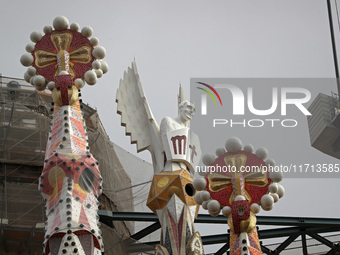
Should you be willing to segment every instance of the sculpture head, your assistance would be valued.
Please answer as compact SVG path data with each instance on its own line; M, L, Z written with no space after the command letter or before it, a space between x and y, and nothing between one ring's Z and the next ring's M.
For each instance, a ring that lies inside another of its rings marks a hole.
M183 88L180 84L178 98L178 112L180 120L184 122L190 121L194 115L196 108L194 104L186 99Z
M179 117L182 119L180 120L190 121L194 115L196 109L195 104L189 101L185 100L179 104L178 109Z

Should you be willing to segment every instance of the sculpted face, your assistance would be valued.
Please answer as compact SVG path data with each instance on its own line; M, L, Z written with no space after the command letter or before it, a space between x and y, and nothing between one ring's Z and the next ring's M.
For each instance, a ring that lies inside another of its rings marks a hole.
M183 118L189 120L191 120L194 115L194 113L196 109L194 104L188 101L183 101L179 106L179 115Z

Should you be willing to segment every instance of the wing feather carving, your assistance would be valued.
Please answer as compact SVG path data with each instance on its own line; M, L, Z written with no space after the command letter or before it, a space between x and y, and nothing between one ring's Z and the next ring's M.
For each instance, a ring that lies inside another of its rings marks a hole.
M126 135L131 137L131 143L137 145L137 153L145 150L149 150L151 154L155 171L160 171L164 166L164 158L163 147L161 141L159 127L152 113L142 87L136 65L137 64L133 61L131 66L124 73L123 79L120 80L119 89L118 87L116 96L117 108L117 113L121 115L121 125L125 127L125 131Z

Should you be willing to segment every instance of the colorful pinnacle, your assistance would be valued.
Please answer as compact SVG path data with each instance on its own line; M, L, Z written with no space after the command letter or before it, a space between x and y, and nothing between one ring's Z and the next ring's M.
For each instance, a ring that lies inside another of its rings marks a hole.
M234 255L255 254L262 254L258 237L256 226L256 214L260 211L260 207L267 211L271 210L276 202L284 195L284 189L279 183L282 179L282 172L271 172L270 169L275 166L275 161L270 159L266 160L268 152L265 148L259 148L254 155L252 145L247 145L243 147L242 143L237 137L228 139L226 143L226 149L220 148L216 150L217 159L214 155L205 155L202 160L206 167L207 171L199 172L206 178L196 178L193 184L196 190L201 191L195 194L195 201L210 213L211 216L218 216L222 208L222 214L228 218L228 224L230 228L230 254Z
M31 41L37 44L27 44L26 49L27 53L22 56L20 60L23 65L29 67L24 76L26 81L31 83L37 90L42 91L48 88L52 93L54 112L51 118L51 128L46 149L45 162L39 186L46 203L45 239L43 244L44 250L43 254L75 254L98 255L104 252L97 212L98 208L98 197L102 191L102 180L98 166L98 163L89 151L88 140L85 123L81 109L78 92L85 84L94 85L101 76L108 71L108 65L102 59L105 55L105 48L98 46L98 38L92 37L93 29L85 26L79 33L79 25L74 23L69 28L69 21L64 17L56 17L53 22L54 31L51 26L44 26L44 37L38 32L31 33Z

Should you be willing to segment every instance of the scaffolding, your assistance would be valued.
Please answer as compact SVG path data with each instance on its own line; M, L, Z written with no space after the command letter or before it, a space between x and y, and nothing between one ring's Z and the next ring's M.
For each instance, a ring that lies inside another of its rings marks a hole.
M52 99L48 91L39 92L32 86L21 79L0 76L0 191L0 254L42 254L41 244L44 238L44 230L46 218L43 199L38 189L38 180L42 171L48 134L50 127L50 111ZM117 195L114 191L118 189L123 189L132 185L130 177L125 171L103 126L96 110L86 104L82 104L89 137L90 151L100 163L100 170L104 180L103 187L103 193L99 198L101 208L113 211L125 210L134 211L132 189L126 189ZM130 222L113 222L114 230L103 223L101 227L106 254L125 254L124 248L120 241L134 233L134 224Z
M329 99L329 103L331 107L330 112L330 122L333 122L336 118L340 112L340 104L338 95L332 91L331 93L331 97Z
M22 164L34 166L40 165L44 157L45 150L44 146L47 140L46 133L48 130L50 118L49 117L48 106L51 100L48 93L35 91L32 86L25 85L22 80L13 79L5 77L1 77L0 104L1 109L0 132L0 158L1 162L17 164Z

